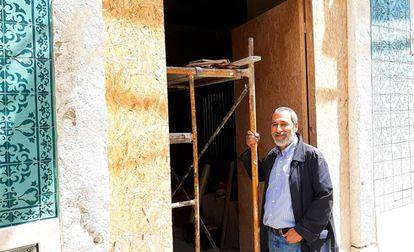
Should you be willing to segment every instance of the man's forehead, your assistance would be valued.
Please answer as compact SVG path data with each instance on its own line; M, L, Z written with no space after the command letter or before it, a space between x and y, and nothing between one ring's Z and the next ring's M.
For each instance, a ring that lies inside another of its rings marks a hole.
M280 113L274 113L272 116L272 122L282 121L286 121L290 122L292 121L290 113L286 111L284 111Z

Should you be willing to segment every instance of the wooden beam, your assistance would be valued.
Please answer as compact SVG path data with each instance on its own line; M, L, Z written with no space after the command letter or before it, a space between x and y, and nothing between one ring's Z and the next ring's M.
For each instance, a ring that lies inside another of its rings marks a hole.
M231 66L235 66L239 67L254 63L262 60L260 56L250 56L245 58L244 58L230 63Z
M195 77L217 77L240 78L244 76L242 70L240 69L212 69L206 68L184 67L167 67L167 74L185 75L186 76L192 75Z
M191 143L192 141L192 134L190 133L171 133L169 134L170 144L176 144Z
M189 201L178 202L172 203L171 207L174 209L175 208L179 208L187 206L193 206L194 204L194 200L187 200Z

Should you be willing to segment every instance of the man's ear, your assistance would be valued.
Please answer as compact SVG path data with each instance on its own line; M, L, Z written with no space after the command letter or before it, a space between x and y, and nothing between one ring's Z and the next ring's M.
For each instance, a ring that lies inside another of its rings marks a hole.
M295 131L296 133L298 130L298 124L296 124L294 125Z

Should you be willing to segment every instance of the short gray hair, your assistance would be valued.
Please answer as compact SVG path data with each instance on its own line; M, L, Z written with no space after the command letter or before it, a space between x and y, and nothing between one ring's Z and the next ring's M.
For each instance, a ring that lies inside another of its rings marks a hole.
M273 114L278 114L282 113L286 111L290 114L291 119L294 125L297 125L298 123L298 117L295 111L292 109L288 107L279 107L275 109Z

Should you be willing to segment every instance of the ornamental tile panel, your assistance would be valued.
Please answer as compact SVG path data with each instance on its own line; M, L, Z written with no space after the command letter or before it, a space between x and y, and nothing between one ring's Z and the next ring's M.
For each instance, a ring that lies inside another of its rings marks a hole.
M51 45L50 2L46 0L0 0L0 128L0 228L48 218L53 218L57 216L57 187L54 115L52 59Z
M372 106L373 124L373 149L381 155L374 155L374 179L375 205L377 213L391 210L413 202L413 181L410 179L414 165L414 57L411 53L413 47L411 40L411 35L413 24L410 23L410 0L371 0L371 20L372 92L373 102Z

